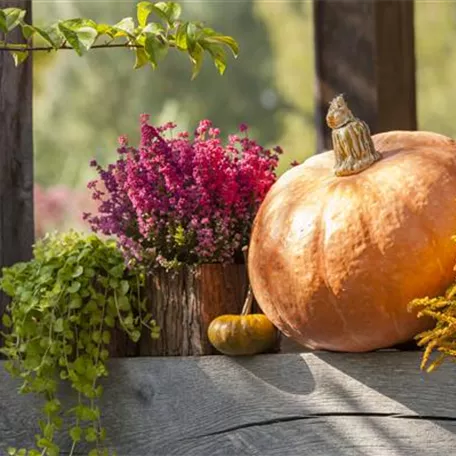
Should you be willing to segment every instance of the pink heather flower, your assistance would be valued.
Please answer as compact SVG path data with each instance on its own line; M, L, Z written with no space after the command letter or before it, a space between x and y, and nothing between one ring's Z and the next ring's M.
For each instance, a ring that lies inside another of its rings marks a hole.
M275 171L281 149L266 150L245 135L242 139L231 134L225 146L220 138L220 131L208 120L201 121L195 131L192 139L186 131L168 139L165 134L177 127L171 121L160 127L154 127L148 124L148 117L144 114L141 118L141 140L138 148L126 147L126 140L120 143L118 160L104 169L98 166L99 180L88 184L93 198L99 202L98 213L84 215L92 229L107 235L116 235L128 263L138 262L152 266L170 266L182 263L191 264L218 262L232 262L242 257L241 247L248 243L252 223L260 204L276 178ZM241 132L247 132L247 126L240 126Z
M126 147L128 144L128 137L125 135L120 135L118 139L118 143L120 147Z
M239 126L239 131L242 133L247 132L248 128L248 127L245 123L241 123Z
M150 115L148 114L141 114L140 117L140 123L141 125L147 123L149 121L150 117Z

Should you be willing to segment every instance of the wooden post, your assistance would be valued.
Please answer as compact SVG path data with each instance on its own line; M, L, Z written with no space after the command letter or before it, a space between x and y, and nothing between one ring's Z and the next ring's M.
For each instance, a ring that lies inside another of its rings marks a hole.
M355 115L366 121L373 133L397 129L412 130L416 129L415 71L413 14L414 10L413 0L373 0L369 1L337 0L314 0L314 26L316 54L316 110L317 148L319 152L331 148L330 131L326 125L325 118L329 103L333 97L340 93L344 93Z
M33 153L32 130L32 57L16 68L9 52L0 52L0 267L11 265L16 262L30 259L34 237L33 202ZM1 7L16 7L28 10L26 21L31 22L31 0L7 0L1 2ZM7 297L0 291L0 317L2 316L7 302ZM21 35L19 28L8 35L12 42L19 42Z

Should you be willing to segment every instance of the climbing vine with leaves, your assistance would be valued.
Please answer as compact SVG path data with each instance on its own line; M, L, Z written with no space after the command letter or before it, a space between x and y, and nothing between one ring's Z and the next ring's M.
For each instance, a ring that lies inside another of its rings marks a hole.
M156 2L142 1L137 4L137 18L127 17L112 25L97 23L91 19L79 18L60 20L48 26L40 27L25 22L26 10L18 8L8 8L0 9L0 31L5 36L0 42L0 51L10 52L17 66L26 60L31 51L52 51L73 49L80 57L89 50L105 48L125 48L134 52L136 57L134 66L135 70L149 64L155 69L171 48L187 54L193 67L192 78L196 77L201 68L206 53L210 56L220 74L225 72L227 59L226 48L237 58L239 50L237 42L231 37L219 33L201 22L181 20L182 7L177 2ZM25 43L14 43L8 40L8 33L20 27ZM157 20L149 22L151 17Z
M6 368L11 375L20 379L21 385L19 390L21 394L34 393L44 398L44 402L35 449L10 448L7 454L17 456L58 456L61 451L55 440L60 430L67 429L72 442L70 455L74 455L79 442L85 442L93 448L88 449L89 456L106 456L110 454L105 446L106 430L101 424L102 418L98 401L103 394L103 386L98 382L108 374L107 361L110 355L110 343L117 330L124 333L135 343L144 331L152 338L159 338L159 329L148 310L141 293L145 276L138 270L128 269L114 239L105 241L93 235L71 232L49 235L35 245L33 260L16 264L3 270L0 287L12 299L3 318L5 345L0 351L8 357ZM68 383L76 394L76 406L69 408L58 399L59 383Z

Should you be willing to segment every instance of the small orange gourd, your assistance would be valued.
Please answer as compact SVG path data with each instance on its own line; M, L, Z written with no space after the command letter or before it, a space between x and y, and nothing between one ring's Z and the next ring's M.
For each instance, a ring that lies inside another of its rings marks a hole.
M251 314L253 299L253 294L250 286L249 286L246 299L240 315L232 314L221 315L213 320L208 327L208 337L211 344L220 352L229 356L243 356L263 353L271 349L277 340L278 334L277 329L264 314ZM246 248L243 249L246 258Z

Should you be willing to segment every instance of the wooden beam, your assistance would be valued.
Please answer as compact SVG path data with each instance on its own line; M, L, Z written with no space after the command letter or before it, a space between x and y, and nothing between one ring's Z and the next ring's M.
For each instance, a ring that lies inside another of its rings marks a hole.
M12 58L7 52L0 52L0 267L11 265L16 262L29 259L34 238L33 201L33 174L32 109L32 60L31 55L26 62L16 68ZM1 7L17 7L28 10L26 20L31 22L31 0L7 0L1 2ZM0 292L0 318L3 313L7 302L6 296ZM11 33L11 41L20 40L21 34L19 29Z
M432 374L424 374L419 369L421 353L385 351L366 354L312 353L231 358L220 356L190 357L152 357L115 359L110 362L110 375L104 382L101 420L107 430L110 448L123 456L156 455L214 456L241 455L286 456L309 455L318 456L360 455L379 456L452 455L456 446L456 396L450 393L456 389L456 365L449 362ZM43 403L30 395L20 396L16 394L18 383L10 379L0 362L0 454L6 454L7 446L32 446L37 428L37 418ZM68 438L63 438L61 455L67 455L71 445ZM67 390L61 398L67 405L76 392ZM83 445L74 452L81 455L89 453Z
M399 1L395 0L314 0L314 20L316 72L316 110L317 148L319 152L331 148L330 132L325 121L328 104L335 95L344 93L354 114L367 122L374 133L391 130L415 130L417 126L416 116L414 30L414 5L412 0Z

